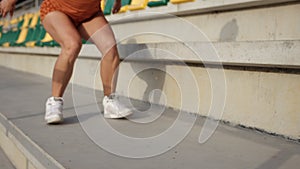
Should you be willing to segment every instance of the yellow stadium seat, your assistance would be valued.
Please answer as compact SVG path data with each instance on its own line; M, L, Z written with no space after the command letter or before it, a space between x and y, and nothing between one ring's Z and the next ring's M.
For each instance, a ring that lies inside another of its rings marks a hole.
M31 28L33 28L38 24L39 20L39 14L40 16L39 12L36 12L33 16L29 26Z
M15 41L16 44L23 43L25 40L28 33L28 28L23 28L20 33L16 42Z
M45 37L40 41L43 42L48 42L53 41L53 39L49 33L47 31L45 35Z
M132 0L130 5L128 6L128 10L138 10L145 9L147 7L148 1L149 0Z
M131 0L123 0L121 1L122 5L122 6L119 12L120 13L126 12L128 9L128 7L131 2ZM106 1L108 0L102 0L100 5L103 12L104 12L106 4Z
M38 42L37 46L50 46L52 47L56 46L60 46L51 36L49 33L46 33L44 38L39 42Z
M17 24L19 22L18 18L16 18L11 20L10 19L10 24L13 25Z
M4 27L9 27L9 21L7 20L5 21L4 22Z
M124 5L126 6L122 6L119 12L119 13L123 13L127 11L128 9L128 5Z
M28 35L33 32L31 30L37 25L39 14L38 16L38 12L34 14L26 14L25 13L24 18L20 18L19 21L21 25L19 26L20 32L16 40L10 43L10 46L20 46L24 44L28 38L29 37ZM29 30L30 28L30 32Z
M170 2L174 4L183 3L195 1L193 0L170 0Z
M24 18L23 26L22 24L21 28L27 28L28 27L33 16L33 14L29 13L30 14L25 14L23 20Z
M120 13L126 12L128 9L129 4L130 6L131 0L122 0L121 3L122 1L122 6L119 12Z
M9 42L5 42L2 46L3 47L9 47L10 45L10 43Z
M104 10L105 6L106 0L101 0L101 4L100 4L102 12Z
M28 47L35 47L36 42L34 41L29 41L31 42L26 42L25 46Z
M17 28L19 20L17 19L19 18L13 18L15 19L11 19L9 22L9 28L12 29Z

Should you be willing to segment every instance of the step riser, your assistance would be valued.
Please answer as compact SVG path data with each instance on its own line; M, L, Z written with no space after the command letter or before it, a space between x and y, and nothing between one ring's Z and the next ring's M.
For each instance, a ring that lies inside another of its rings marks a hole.
M4 116L0 113L0 146L3 150L12 163L16 169L65 169L59 163L50 156L29 138L18 128Z

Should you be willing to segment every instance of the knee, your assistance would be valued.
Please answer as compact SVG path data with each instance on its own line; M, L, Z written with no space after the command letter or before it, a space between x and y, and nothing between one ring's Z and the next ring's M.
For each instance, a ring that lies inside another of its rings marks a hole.
M62 49L62 53L65 58L69 60L68 61L73 63L74 61L75 63L76 57L77 59L79 53L82 46L82 44L81 39L74 39L66 41L65 42L61 44Z

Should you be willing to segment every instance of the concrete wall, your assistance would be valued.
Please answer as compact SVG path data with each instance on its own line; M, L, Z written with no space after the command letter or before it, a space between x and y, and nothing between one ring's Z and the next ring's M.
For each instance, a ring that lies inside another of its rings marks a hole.
M176 10L185 6L186 10L174 11L183 14L181 18L167 16L154 18L158 15L141 14L143 12L135 12L108 17L111 22L119 44L120 54L124 60L121 65L119 78L118 91L133 98L147 100L152 91L162 91L165 95L154 95L152 102L161 104L165 102L167 106L192 112L237 124L260 129L295 139L300 140L300 94L299 90L300 82L300 47L299 43L300 37L300 4L288 1L221 1L196 1L195 3L204 5L195 9L192 4L184 4L176 6ZM0 57L0 65L45 76L51 77L53 65L60 48L13 48L1 48ZM98 67L101 54L97 53L94 47L87 45L83 49L77 62L73 79L75 83L94 88L101 89ZM212 105L215 98L218 105ZM210 110L219 110L209 114ZM122 20L117 20L123 17L129 17ZM133 19L139 15L141 19ZM274 4L267 6L259 6L267 4ZM193 98L197 99L197 104Z

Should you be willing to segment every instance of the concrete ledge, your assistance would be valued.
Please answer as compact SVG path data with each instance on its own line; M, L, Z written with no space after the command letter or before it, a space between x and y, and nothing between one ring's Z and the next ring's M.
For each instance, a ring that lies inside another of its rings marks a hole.
M221 11L234 10L246 8L257 7L268 5L275 5L285 3L293 2L297 2L297 0L196 0L192 2L177 4L168 3L168 5L159 7L151 8L147 7L147 10L128 11L125 13L121 13L113 15L108 15L107 18L112 24L115 24L125 22L133 22L141 20L157 19L161 17L160 13L168 13L174 15L184 15L199 14L204 13ZM149 13L145 16L144 13Z
M208 43L202 42L180 43L160 43L138 44L120 44L119 47L121 58L130 61L160 61L185 62L203 64L210 64L242 66L268 67L273 68L277 67L284 68L300 68L300 60L299 56L300 50L300 40L291 41L285 40L287 41L269 41L247 42L220 42ZM42 56L58 56L61 48L32 48L14 47L12 48L0 48L0 52L3 54L7 53L39 55ZM79 56L82 58L88 58L101 59L101 54L94 45L84 45ZM212 49L216 49L213 52Z
M273 68L277 67L288 68L300 68L300 60L299 56L300 50L300 41L260 41L256 42L220 42L208 43L202 42L180 43L162 43L142 44L134 45L136 44L120 45L119 47L120 53L123 58L130 61L140 60L141 61L167 61L164 63L168 64L168 61L173 62L179 61L180 62L197 63L211 65L217 64L220 65L229 65L246 67L250 66L263 67L269 67ZM83 51L81 56L86 56ZM89 51L89 49L84 49L84 51Z
M167 15L163 13L157 14L156 18L127 22L126 23L126 18L131 16L130 15L120 19L120 23L112 23L112 27L116 35L117 40L122 42L133 37L137 44L140 44L174 42L173 37L185 42L205 42L209 41L214 42L240 42L271 41L298 40L300 39L300 24L297 17L294 17L300 15L300 3L290 3L292 4L273 6L264 6L260 8L247 8L239 10L234 10L223 12L185 15L179 17ZM140 14L146 16L152 13ZM155 37L149 35L149 34L156 35ZM204 34L207 38L203 37Z
M64 169L64 167L60 164L42 149L27 136L16 126L11 122L2 114L0 112L0 145L10 160L17 169Z
M30 54L28 53L35 55L51 55L58 56L60 52L61 48L57 47L37 47L33 48L25 47L10 47L8 48L4 47L0 47L0 51L2 52L9 53L19 53Z

